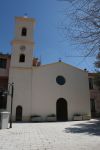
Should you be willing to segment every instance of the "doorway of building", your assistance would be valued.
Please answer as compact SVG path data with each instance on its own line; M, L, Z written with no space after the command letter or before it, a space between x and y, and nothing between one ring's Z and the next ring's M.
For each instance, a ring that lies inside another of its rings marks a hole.
M56 103L56 109L57 121L67 121L68 119L68 115L67 102L64 98L59 98Z
M96 113L95 104L95 99L90 99L90 103L91 113L91 117L94 118L96 117Z
M17 106L16 109L16 121L22 121L22 106Z

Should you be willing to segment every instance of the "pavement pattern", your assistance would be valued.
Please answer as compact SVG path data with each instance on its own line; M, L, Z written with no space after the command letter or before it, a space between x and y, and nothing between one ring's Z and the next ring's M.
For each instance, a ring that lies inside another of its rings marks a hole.
M13 123L13 128L9 129L4 129L0 130L0 150L100 150L100 120L93 119L89 121L79 121L59 122L39 123Z

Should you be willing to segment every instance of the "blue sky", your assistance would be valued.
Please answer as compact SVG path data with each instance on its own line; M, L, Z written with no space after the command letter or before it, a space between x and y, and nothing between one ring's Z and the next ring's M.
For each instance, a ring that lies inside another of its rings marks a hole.
M70 39L70 38L65 39L64 36L63 32L60 28L61 26L61 22L63 22L66 18L66 22L68 22L70 18L69 16L64 17L64 10L70 7L70 4L65 2L60 2L56 0L0 0L0 52L6 53L10 53L11 51L11 44L10 44L14 36L14 17L17 16L24 16L25 13L27 13L29 18L30 17L35 18L36 22L34 35L35 47L33 56L34 55L42 60L42 64L46 64L56 62L60 59L64 62L72 65L82 69L86 68L90 71L93 72L95 68L94 67L93 63L95 59L95 55L94 57L84 59L83 57L66 57L69 56L78 55L82 55L82 51L83 47L73 44L73 43Z

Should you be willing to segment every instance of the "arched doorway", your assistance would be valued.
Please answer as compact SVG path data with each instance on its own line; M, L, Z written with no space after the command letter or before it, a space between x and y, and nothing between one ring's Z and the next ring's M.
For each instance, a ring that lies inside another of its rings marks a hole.
M57 121L67 121L68 119L68 114L67 105L67 101L63 98L59 98L56 103L56 109Z
M22 121L22 106L17 106L16 109L16 121Z

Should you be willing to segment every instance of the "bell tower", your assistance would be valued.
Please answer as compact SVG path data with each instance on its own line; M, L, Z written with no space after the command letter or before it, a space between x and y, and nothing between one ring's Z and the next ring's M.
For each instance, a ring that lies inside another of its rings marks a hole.
M11 67L24 67L28 68L32 67L33 51L34 45L33 34L33 30L35 22L35 20L31 18L25 17L16 17L15 20L15 27L14 38L12 42L12 50L11 63Z

